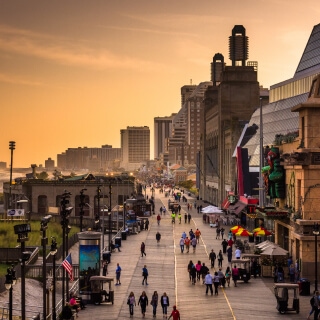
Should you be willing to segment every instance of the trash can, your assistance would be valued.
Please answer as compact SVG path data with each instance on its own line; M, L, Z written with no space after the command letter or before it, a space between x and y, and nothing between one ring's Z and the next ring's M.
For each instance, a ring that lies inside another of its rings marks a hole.
M127 232L126 231L122 231L121 234L121 239L123 240L127 240Z
M111 252L109 251L107 251L103 253L103 260L108 262L109 265L111 261Z
M116 237L115 240L115 245L119 245L120 248L121 246L121 237Z
M309 296L310 294L310 281L308 279L302 278L301 278L299 282L299 287L300 295L303 296Z

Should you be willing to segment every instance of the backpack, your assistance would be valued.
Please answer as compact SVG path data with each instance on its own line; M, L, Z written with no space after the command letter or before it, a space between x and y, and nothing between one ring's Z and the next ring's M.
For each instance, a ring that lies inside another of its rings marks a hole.
M314 295L310 300L310 304L313 308L315 300L315 299Z

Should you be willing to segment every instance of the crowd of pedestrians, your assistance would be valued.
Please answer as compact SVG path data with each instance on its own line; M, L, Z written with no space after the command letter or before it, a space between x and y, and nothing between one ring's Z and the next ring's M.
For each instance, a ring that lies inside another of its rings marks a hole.
M159 299L158 291L154 291L151 298L150 303L152 307L152 312L154 319L157 314L157 309L160 302L162 311L163 317L170 320L171 316L174 320L180 320L180 314L175 305L174 304L173 309L170 314L169 319L168 316L168 308L170 305L169 298L165 291ZM134 307L138 305L141 309L141 313L143 318L145 317L147 311L147 307L149 304L149 299L145 291L142 291L137 303L136 301L134 293L131 291L128 297L127 302L129 309L130 318L132 318L134 314Z

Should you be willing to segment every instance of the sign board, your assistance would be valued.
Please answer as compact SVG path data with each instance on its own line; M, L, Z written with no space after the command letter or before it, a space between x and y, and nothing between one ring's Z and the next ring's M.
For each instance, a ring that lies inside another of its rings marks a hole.
M58 215L60 212L60 207L48 207L48 213Z
M24 216L25 212L24 213L24 209L8 209L7 212L7 216L16 217Z

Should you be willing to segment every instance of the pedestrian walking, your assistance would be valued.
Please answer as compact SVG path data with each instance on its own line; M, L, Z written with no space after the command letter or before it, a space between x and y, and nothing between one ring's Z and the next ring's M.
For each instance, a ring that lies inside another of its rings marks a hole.
M180 312L177 310L175 305L174 304L173 309L170 316L169 316L168 320L172 317L173 320L180 320Z
M157 231L156 236L157 243L160 243L161 238L161 234L158 232Z
M195 237L191 240L191 244L193 248L193 253L197 252L196 251L197 241Z
M213 282L213 278L209 271L208 271L205 277L204 282L206 286L206 295L208 294L209 288L212 296L213 294L213 290L212 286Z
M133 292L130 292L130 293L128 297L127 303L129 307L130 318L132 318L134 313L134 306L136 306L136 302L135 297Z
M187 254L188 252L189 254L190 243L190 239L187 237L186 237L184 242L185 244Z
M197 275L195 265L193 265L190 271L191 277L191 281L194 286L196 283L196 273Z
M231 263L232 259L232 247L230 246L228 246L226 252L227 252L228 262Z
M234 284L235 287L237 287L237 282L239 278L239 270L235 264L234 267L232 269L232 277Z
M154 291L154 292L151 299L151 304L153 308L153 315L154 319L156 317L156 313L158 304L158 295L157 291Z
M222 272L222 268L219 268L218 275L220 279L220 287L223 287L224 289L226 281L224 273Z
M231 237L229 240L228 238L228 242L227 240L228 243L228 246L232 247L234 243Z
M213 283L215 288L215 295L218 295L218 288L220 284L220 279L217 271L216 273L215 271L213 279Z
M209 259L211 262L211 268L214 268L216 257L216 255L213 249L212 249L209 255Z
M188 222L190 225L191 218L191 214L189 212L188 214Z
M222 268L223 254L221 250L220 250L218 254L218 267L221 268Z
M220 229L217 225L216 232L216 239L220 239Z
M241 257L241 251L238 246L235 251L235 257L236 259L240 259Z
M229 288L230 284L231 272L229 265L226 269L225 274L225 279L228 286Z
M225 230L226 229L222 228L220 230L221 239L223 240L224 238L224 234Z
M206 263L202 263L202 265L200 271L201 276L203 284L205 283L205 277L209 271L208 267L204 264Z
M226 254L226 250L228 246L228 243L226 239L224 239L221 244L223 249L223 253Z
M189 281L193 280L192 279L191 270L194 264L193 263L191 259L188 264L187 268L189 275Z
M106 276L108 273L108 262L107 261L103 261L103 276Z
M145 317L146 309L146 308L148 305L148 298L145 291L143 291L138 301L138 306L139 304L141 308L141 312L143 316L143 318Z
M191 240L195 237L194 233L192 229L190 229L189 234L190 240Z
M157 216L157 224L160 225L161 217L159 213Z
M160 301L162 308L163 312L163 316L166 317L167 317L167 309L169 306L169 298L166 293L165 291L161 297Z
M188 216L186 212L185 211L184 218L186 224L187 222Z
M200 235L201 235L201 231L197 228L194 233L197 240L197 243L199 243Z
M184 249L185 241L183 237L182 236L179 242L181 251L182 254L184 251Z
M187 236L185 231L184 231L181 236L184 240Z
M145 249L145 245L143 241L141 244L140 250L141 252L141 256L142 258L144 254L146 257Z
M142 285L146 284L147 285L148 285L147 281L148 275L148 270L146 265L144 265L144 267L142 269L142 277L143 275Z
M180 212L179 211L178 216L179 224L181 224L181 219L182 217Z
M200 281L201 271L201 266L202 268L201 261L198 260L198 261L195 267L196 267L197 279L197 281Z
M116 272L115 270L116 276L116 285L121 285L120 279L121 275L121 272L122 270L119 264L120 263L117 263Z
M161 205L160 209L160 213L162 216L163 209Z
M149 224L149 220L147 219L145 223L145 230L148 230Z
M290 282L293 283L295 282L295 268L293 263L292 263L289 268L289 272Z

